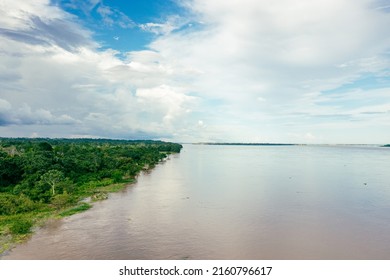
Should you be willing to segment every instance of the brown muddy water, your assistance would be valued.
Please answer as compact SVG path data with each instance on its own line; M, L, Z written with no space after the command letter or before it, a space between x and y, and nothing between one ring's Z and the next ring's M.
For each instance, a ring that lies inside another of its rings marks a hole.
M94 204L92 209L65 219L49 223L41 229L27 242L18 246L1 258L4 259L207 259L390 259L390 149L377 147L335 146L227 146L186 145L180 154L172 156L149 173L140 174L137 183L119 193L111 194L109 199Z

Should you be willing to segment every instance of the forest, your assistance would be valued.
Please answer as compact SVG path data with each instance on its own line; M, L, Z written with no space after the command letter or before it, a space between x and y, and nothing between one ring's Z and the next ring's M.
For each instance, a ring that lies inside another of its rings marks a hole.
M140 171L152 168L171 153L179 153L183 146L174 143L149 140L145 141L94 139L50 139L42 138L38 139L24 138L0 138L0 253L9 248L12 243L22 240L30 233L34 226L38 226L49 217L62 217L86 210L91 207L90 201L106 199L109 192L117 191L135 180Z

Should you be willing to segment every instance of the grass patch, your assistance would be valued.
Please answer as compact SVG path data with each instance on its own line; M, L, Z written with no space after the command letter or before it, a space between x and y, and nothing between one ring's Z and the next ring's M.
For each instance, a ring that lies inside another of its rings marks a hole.
M129 184L133 183L137 180L133 179L125 179L125 181L120 183L111 183L111 184L98 187L90 191L93 191L93 194L91 196L91 200L93 201L97 201L104 200L108 198L108 193L112 193L121 191L126 188Z
M117 192L122 190L126 187L128 183L115 183L117 184L112 184L107 186L101 187L100 186L99 191L106 192Z
M77 213L85 211L91 208L92 206L90 204L86 203L81 203L81 204L75 207L64 211L60 213L59 214L60 217L64 217L73 215Z

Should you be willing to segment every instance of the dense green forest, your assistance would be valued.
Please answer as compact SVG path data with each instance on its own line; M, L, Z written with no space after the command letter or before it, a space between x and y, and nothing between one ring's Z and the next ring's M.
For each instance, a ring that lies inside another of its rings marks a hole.
M182 146L178 144L159 141L138 141L95 139L60 139L0 138L0 252L8 248L10 244L24 237L30 232L32 227L46 217L53 216L65 216L87 209L92 206L84 201L88 196L93 201L107 198L107 192L119 190L134 179L141 170L152 168L169 154L180 152Z

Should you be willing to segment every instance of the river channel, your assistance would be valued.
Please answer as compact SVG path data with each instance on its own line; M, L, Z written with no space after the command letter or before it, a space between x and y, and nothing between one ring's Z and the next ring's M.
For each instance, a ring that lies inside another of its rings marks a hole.
M140 174L136 183L118 193L110 194L109 199L95 203L91 210L60 220L52 221L36 232L28 242L19 245L2 257L4 259L207 259L390 259L390 148L346 146L236 146L184 145L182 152L172 156L151 171Z

